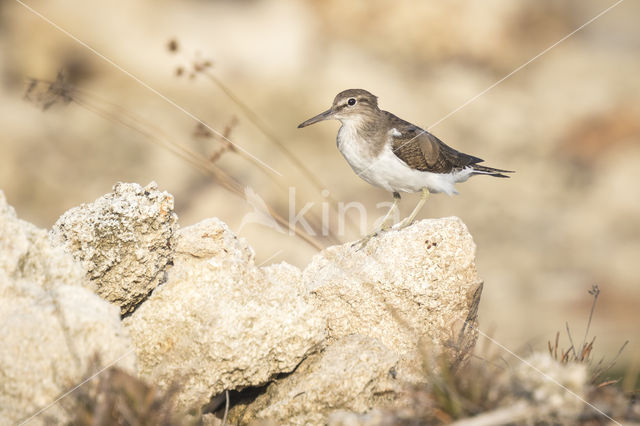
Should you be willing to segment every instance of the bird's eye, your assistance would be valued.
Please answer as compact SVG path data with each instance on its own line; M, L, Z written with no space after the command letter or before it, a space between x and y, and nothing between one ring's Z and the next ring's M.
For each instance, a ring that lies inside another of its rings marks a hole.
M351 106L355 105L356 103L356 99L354 98L349 98L347 102L348 105Z

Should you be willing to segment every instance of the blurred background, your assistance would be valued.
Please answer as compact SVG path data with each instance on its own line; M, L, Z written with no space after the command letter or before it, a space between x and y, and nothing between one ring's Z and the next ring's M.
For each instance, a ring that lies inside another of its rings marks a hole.
M334 145L339 122L326 122L298 131L297 124L329 107L336 93L346 88L364 88L379 96L380 107L430 130L452 147L486 159L486 165L518 171L510 181L479 177L459 186L460 196L433 195L420 215L421 219L457 215L466 223L477 244L477 268L485 283L480 319L484 330L512 349L525 354L529 347L542 348L561 330L561 346L569 347L564 324L568 322L577 345L582 342L593 298L587 292L596 283L601 290L590 334L597 336L594 353L612 360L625 340L631 340L618 364L631 373L640 369L640 279L637 271L640 257L640 159L640 3L627 0L464 107L459 107L614 3L610 1L496 0L407 1L358 0L110 1L30 0L29 6L189 112L190 116L17 2L0 1L0 187L21 218L48 229L65 210L105 195L118 180L146 184L152 180L175 196L181 227L217 215L254 246L258 263L288 262L303 267L318 250L303 240L242 219L262 200L285 217L311 203L307 219L319 232L323 205L331 211L331 231L337 234L338 224L332 203L362 202L369 212L367 230L384 211L375 205L392 200L390 194L368 185L353 173ZM357 209L351 209L343 242L358 239L360 220ZM417 195L405 195L401 206L404 217L417 203ZM232 147L197 121L201 120L247 152ZM244 187L251 187L252 205L243 200ZM317 237L314 244L325 246L337 239ZM289 187L296 188L294 206Z

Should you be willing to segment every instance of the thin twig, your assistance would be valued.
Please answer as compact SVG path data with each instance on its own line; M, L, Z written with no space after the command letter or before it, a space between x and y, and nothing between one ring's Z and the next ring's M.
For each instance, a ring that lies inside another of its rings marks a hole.
M575 358L578 359L577 354L575 350L575 346L573 342L569 326L567 321L566 323L566 328L569 340L571 345L570 349L573 353Z
M202 172L212 177L224 188L240 198L245 199L243 185L225 171L200 154L194 151L184 144L180 144L171 140L162 132L154 126L147 123L136 115L121 108L117 114L99 105L101 103L93 101L87 96L80 96L73 86L67 84L64 88L64 101L73 102L107 120L118 123L135 131L147 137L149 141L166 149L175 155L183 159ZM287 221L268 204L267 210L277 223L290 231L317 250L322 250L322 246L315 239ZM56 85L58 91L60 82L57 80L52 83ZM34 89L31 83L29 87L30 92Z
M593 382L603 373L607 371L613 367L617 361L623 351L629 342L628 340L624 342L624 343L620 348L613 360L611 361L607 367L603 368L599 371L593 376L592 381Z
M583 341L582 347L584 347L589 331L596 304L600 292L599 288L597 284L593 285L591 290L589 290L589 294L593 295L593 300L589 318Z
M303 174L310 181L320 194L326 188L305 165L302 161L297 158L276 135L269 130L267 125L261 120L259 116L218 78L208 70L213 66L210 60L193 60L192 65L193 70L191 74L191 78L197 74L203 75L211 81L243 112L246 117L264 136L278 147L285 155ZM257 162L255 157L246 153L237 150L232 143L232 150L258 167L262 167L261 162ZM337 214L339 211L337 207L338 202L329 194L323 195ZM342 243L339 237L330 229L328 229L328 238L331 243L336 244ZM311 219L310 221L318 228L321 221L313 211L308 212ZM277 180L272 174L268 173L268 177L281 189L287 190L281 181ZM345 216L348 224L351 228L355 228L355 224L349 216ZM217 135L230 142L231 141L222 134ZM200 124L208 128L206 124L201 122ZM174 53L178 50L169 49Z
M206 67L199 70L197 70L215 84L245 115L250 122L269 140L277 146L286 157L309 181L320 194L326 187L308 167L294 154L289 150L285 143L276 136L253 110L215 75ZM325 196L336 213L338 210L338 201L329 194ZM355 224L349 216L346 217L347 222L352 229L355 229Z
M229 410L230 403L229 392L228 390L225 390L225 408L224 415L222 421L222 426L226 426L227 418Z

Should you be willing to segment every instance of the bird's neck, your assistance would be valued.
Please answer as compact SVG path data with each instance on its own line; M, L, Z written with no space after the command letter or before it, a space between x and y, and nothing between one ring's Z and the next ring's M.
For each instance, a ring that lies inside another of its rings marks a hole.
M382 128L383 123L371 117L365 117L360 115L347 118L340 120L342 124L338 134L337 143L338 147L341 151L347 146L354 147L358 146L360 151L365 152L370 156L375 156L383 149L387 139Z
M373 111L363 114L353 115L340 119L342 126L350 129L350 132L356 132L362 139L369 140L375 138L379 133L384 133L383 128L386 123L385 117Z

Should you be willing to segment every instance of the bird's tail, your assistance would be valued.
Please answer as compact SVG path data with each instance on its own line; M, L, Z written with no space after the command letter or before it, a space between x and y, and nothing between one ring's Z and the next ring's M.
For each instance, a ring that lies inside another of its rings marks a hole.
M496 177L505 178L511 177L503 173L514 173L514 171L500 169L488 167L476 164L470 165L473 170L472 174L484 174Z

